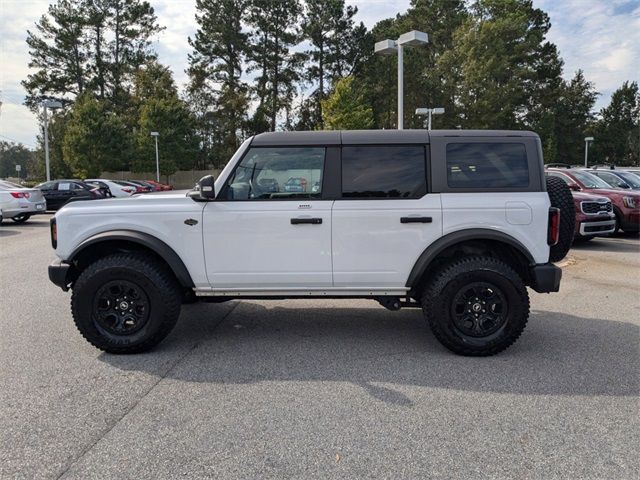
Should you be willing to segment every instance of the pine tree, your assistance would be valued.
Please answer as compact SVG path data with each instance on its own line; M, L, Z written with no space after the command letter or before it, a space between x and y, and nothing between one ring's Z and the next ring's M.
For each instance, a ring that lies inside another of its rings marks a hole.
M282 111L290 112L293 98L297 90L296 82L300 80L301 56L292 52L291 47L297 44L299 39L298 24L301 12L300 0L252 0L249 10L248 23L252 29L251 36L251 52L249 56L250 67L248 71L257 71L255 90L259 103L251 125L251 130L256 133L267 129L276 131L278 117Z
M303 122L312 127L322 127L322 101L325 97L326 90L332 86L333 82L344 76L352 74L362 57L360 50L362 46L362 38L366 33L366 29L362 24L355 28L353 17L357 12L357 8L345 5L344 0L306 0L302 28L303 39L310 43L311 48L305 52L305 66L304 79L315 87L311 95L313 102L306 103L301 113Z
M590 155L596 162L620 165L640 166L640 94L637 82L627 81L612 94L610 104L600 111L598 120L594 126L592 133L595 139Z
M555 119L555 141L557 146L556 161L572 164L580 164L583 153L584 138L592 117L591 111L598 95L592 83L586 80L582 71L578 70L572 80L564 83L560 90L560 95L556 101L556 106L554 111Z
M189 93L194 100L195 112L199 119L201 133L205 134L210 127L207 123L213 121L216 125L216 138L220 139L218 148L213 152L216 157L229 158L237 148L246 117L249 101L249 87L242 79L242 65L248 49L248 34L242 30L243 15L248 5L248 0L196 0L197 12L196 17L199 27L194 38L188 41L194 51L189 55L189 64L188 73L190 78ZM208 135L203 135L209 138L209 143L216 142Z
M59 0L50 6L47 13L37 22L35 31L27 31L27 42L31 59L29 66L38 70L22 82L27 92L26 104L35 110L42 98L51 97L57 98L68 104L77 96L86 91L94 93L98 99L110 99L109 109L117 109L127 103L127 89L136 70L146 61L156 55L150 50L150 37L161 30L153 9L148 2L140 0Z

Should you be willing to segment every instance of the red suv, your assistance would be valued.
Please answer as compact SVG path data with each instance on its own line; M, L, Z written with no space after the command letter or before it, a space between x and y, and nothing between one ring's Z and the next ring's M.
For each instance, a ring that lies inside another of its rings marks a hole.
M560 178L566 182L572 191L578 191L608 198L612 203L616 221L615 231L621 229L627 232L638 232L640 229L640 192L624 190L615 190L603 180L588 172L574 168L560 168L552 167L546 169L546 175Z

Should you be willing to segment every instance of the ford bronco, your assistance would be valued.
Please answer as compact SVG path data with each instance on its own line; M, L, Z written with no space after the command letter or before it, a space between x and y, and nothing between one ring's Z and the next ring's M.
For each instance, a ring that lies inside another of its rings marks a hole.
M62 208L51 220L51 240L58 258L49 268L49 279L64 290L72 289L71 310L78 331L97 348L114 353L142 352L161 342L176 324L182 303L197 300L219 302L234 299L337 298L371 298L391 310L420 306L435 336L447 348L461 355L484 356L502 352L522 334L530 312L527 286L537 292L558 292L562 271L553 263L566 255L574 234L574 204L567 184L556 178L545 179L540 139L534 132L506 131L403 131L332 131L263 133L245 140L216 179L206 175L193 190L73 203ZM289 187L292 179L302 179Z

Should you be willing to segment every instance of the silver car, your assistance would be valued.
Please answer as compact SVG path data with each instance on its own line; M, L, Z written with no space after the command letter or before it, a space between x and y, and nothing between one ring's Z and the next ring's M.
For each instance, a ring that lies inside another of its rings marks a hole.
M27 221L32 215L46 212L46 200L39 189L31 188L26 188L20 185L8 181L0 180L0 208L2 211L2 217L5 219L11 218L15 223L22 223Z

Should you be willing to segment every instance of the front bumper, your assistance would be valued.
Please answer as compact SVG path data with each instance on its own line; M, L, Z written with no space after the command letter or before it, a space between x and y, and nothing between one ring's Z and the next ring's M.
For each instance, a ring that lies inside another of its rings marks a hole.
M551 263L539 264L530 268L531 286L537 293L543 293L558 292L560 287L560 283L562 275L562 269Z
M592 236L609 234L614 232L615 228L615 218L602 221L585 221L580 223L579 231L579 235L584 236Z
M50 281L65 291L69 291L69 284L68 275L71 265L59 259L55 259L49 266L48 271Z

